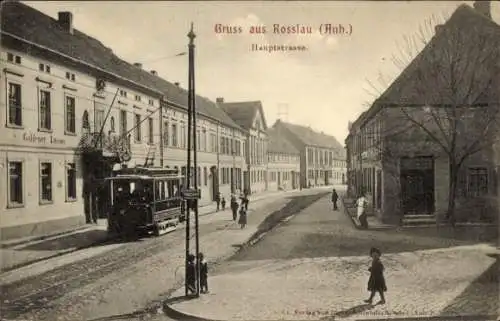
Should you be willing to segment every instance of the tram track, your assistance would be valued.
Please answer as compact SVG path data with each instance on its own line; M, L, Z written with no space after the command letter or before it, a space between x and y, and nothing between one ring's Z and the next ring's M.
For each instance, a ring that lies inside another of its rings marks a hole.
M185 227L159 237L148 237L135 242L126 243L130 245L114 249L111 253L106 252L94 257L89 258L60 267L42 274L0 286L1 314L4 318L14 319L26 313L40 310L47 305L47 302L53 302L67 293L91 283L110 274L128 267L141 261L171 248L177 248L183 245L185 241L184 234L180 231L185 231ZM210 222L200 226L204 234L217 232L222 222Z

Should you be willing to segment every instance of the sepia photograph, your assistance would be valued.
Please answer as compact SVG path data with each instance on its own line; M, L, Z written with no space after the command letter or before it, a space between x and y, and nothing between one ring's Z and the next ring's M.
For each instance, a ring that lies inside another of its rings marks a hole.
M500 321L500 223L500 1L216 1L7 1L0 2L0 321L172 321L291 320Z

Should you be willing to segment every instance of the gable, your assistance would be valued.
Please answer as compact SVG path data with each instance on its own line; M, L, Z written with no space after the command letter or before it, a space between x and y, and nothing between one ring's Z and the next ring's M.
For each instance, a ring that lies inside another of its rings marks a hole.
M256 129L265 130L266 130L265 122L262 114L260 110L260 108L257 108L255 112L254 117L252 123L252 127Z

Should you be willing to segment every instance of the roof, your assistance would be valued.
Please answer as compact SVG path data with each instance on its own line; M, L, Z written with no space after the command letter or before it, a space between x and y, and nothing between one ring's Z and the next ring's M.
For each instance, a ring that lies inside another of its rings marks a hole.
M434 106L443 106L457 104L457 94L451 95L444 94L449 88L450 80L444 79L448 75L442 70L446 68L446 53L450 56L450 46L455 52L455 59L454 74L461 73L457 82L465 84L467 92L458 103L487 104L489 99L485 93L496 87L490 84L489 88L480 82L473 80L481 79L481 72L491 72L484 62L494 55L495 60L489 59L498 66L498 48L500 48L500 26L490 19L468 5L463 4L459 6L441 28L420 52L372 105L365 113L361 114L353 124L353 127L359 127L385 107L421 106L425 105ZM471 61L482 61L472 65ZM447 62L448 70L452 67Z
M20 38L78 60L136 83L145 88L158 92L165 96L168 101L183 108L187 108L188 96L188 91L173 84L160 77L123 60L114 54L112 50L96 39L89 36L75 28L71 34L62 29L57 20L35 9L20 2L13 1L4 3L1 14L1 22L2 38L9 34ZM197 96L196 101L197 110L200 114L218 121L231 127L240 128L235 122L217 107L215 103L204 97Z
M273 128L268 128L267 132L269 140L268 145L268 151L272 153L295 154L299 155L301 153L296 149L294 145L285 138L284 135L280 135L278 131Z
M323 133L315 132L312 128L304 126L281 121L282 120L278 120L274 126L278 124L283 126L299 140L303 142L304 145L314 146L334 149L339 152L339 156L343 156L344 150L343 146L341 145L335 137Z
M265 119L262 105L261 101L250 101L246 102L223 102L218 104L238 125L247 130L252 128L253 122L258 111L259 111L262 116L263 124L262 124L265 131L267 128L267 124Z

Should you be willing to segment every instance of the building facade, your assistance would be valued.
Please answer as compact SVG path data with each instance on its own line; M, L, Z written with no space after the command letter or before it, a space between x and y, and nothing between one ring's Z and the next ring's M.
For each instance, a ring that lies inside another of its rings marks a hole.
M269 140L268 153L268 168L267 172L268 188L271 191L296 189L300 187L300 152L288 141L273 128L269 128L267 132Z
M346 178L346 166L345 151L342 145L332 136L316 132L308 127L289 123L278 120L272 127L281 135L282 135L298 149L300 153L300 183L302 188L339 184L345 184Z
M348 167L348 191L353 197L363 191L372 202L373 207L383 221L391 222L423 215L443 217L450 207L450 200L457 205L456 215L463 221L474 215L486 217L499 210L496 203L498 172L492 144L475 149L481 141L490 142L489 132L498 134L498 122L489 122L490 116L499 117L499 75L482 73L480 79L490 80L493 85L476 93L473 99L463 98L473 102L455 107L457 97L445 95L447 84L421 81L420 75L436 67L430 62L440 64L441 68L446 68L448 62L441 58L451 40L457 41L461 39L449 36L459 32L461 37L470 37L470 47L461 47L457 56L470 54L466 50L472 50L479 35L491 33L492 48L498 48L500 37L500 27L492 21L491 17L482 5L471 7L462 4L444 25L437 26L435 35L419 55L374 103L371 107L349 126L349 134L346 140ZM460 76L470 80L482 69L477 66L469 73L461 72ZM451 114L459 115L454 123L448 121ZM456 190L456 195L450 199L450 190ZM460 92L474 92L473 88L467 88ZM453 163L461 160L460 167ZM451 184L455 184L456 189L452 189ZM478 144L470 140L478 140ZM498 61L492 61L499 66Z
M3 239L45 234L81 225L103 214L105 192L98 185L115 167L140 165L177 167L185 172L187 135L187 91L162 79L156 72L144 70L141 64L130 64L120 59L109 49L96 40L74 29L70 12L60 12L56 20L20 2L10 2L2 7L2 89L0 98L6 107L0 116L3 127L0 137L1 191L0 204L3 214L0 221L1 235ZM217 192L229 192L231 184L242 185L243 172L246 168L245 141L248 134L212 102L202 97L197 97L198 180L202 195L201 204L210 203ZM230 168L236 173L231 177ZM27 23L18 24L19 19Z
M243 173L243 189L253 193L263 192L268 190L267 170L267 154L268 146L267 125L262 105L260 101L241 102L224 102L223 98L219 97L216 100L220 108L237 124L246 131L246 140L245 151L247 168Z

